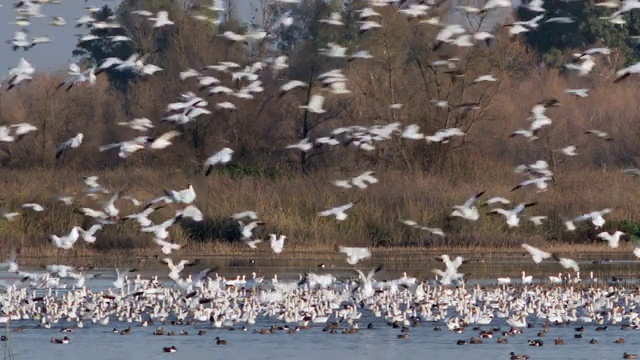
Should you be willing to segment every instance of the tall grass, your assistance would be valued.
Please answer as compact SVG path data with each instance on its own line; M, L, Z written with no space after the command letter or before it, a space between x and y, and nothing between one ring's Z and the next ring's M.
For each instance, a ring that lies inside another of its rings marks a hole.
M629 196L637 186L636 181L619 172L588 169L566 171L558 174L554 185L545 193L535 194L532 189L522 189L510 194L509 189L520 180L510 174L497 178L495 174L509 174L509 167L486 163L493 171L472 173L464 179L452 179L445 176L387 170L377 173L380 182L365 190L349 190L337 188L330 183L331 175L307 176L283 176L273 179L258 177L239 177L215 173L209 177L205 189L199 189L198 197L207 205L203 210L207 218L201 223L188 223L172 228L172 239L176 242L190 245L186 252L201 250L207 253L233 253L246 250L239 240L235 223L227 220L230 214L246 210L255 210L266 224L256 231L256 236L265 238L269 232L288 235L287 248L311 251L332 251L337 244L397 248L420 246L428 249L457 248L491 248L497 250L518 247L523 241L549 246L548 242L599 243L587 224L574 234L565 232L561 219L608 207L614 208L608 227L614 228L621 220L638 218L640 201ZM41 255L56 254L47 240L48 234L66 234L73 225L82 225L83 217L72 211L73 206L67 206L53 199L51 189L60 194L75 194L80 206L95 206L95 202L87 200L83 193L82 175L99 174L101 182L145 202L162 194L162 187L183 189L190 180L180 170L160 169L105 170L99 173L80 173L69 170L49 171L5 171L0 187L2 194L11 194L6 203L9 209L14 209L27 202L38 202L47 209L41 213L26 211L13 222L0 222L0 236L4 248L21 247L26 254ZM461 203L480 190L486 190L485 200L490 196L507 196L515 202L536 201L537 205L525 211L530 215L549 215L549 222L537 228L524 217L519 228L507 229L503 217L485 215L476 223L448 218L452 205ZM133 251L140 255L156 248L149 234L140 233L136 223L122 223L115 226L106 226L95 244L78 244L75 255L88 255L103 251ZM318 216L316 212L360 198L344 222ZM442 228L448 235L443 238L404 225L398 219L411 219L428 226ZM174 215L175 207L169 206L153 214L152 219L158 223ZM140 210L125 200L118 201L122 216Z

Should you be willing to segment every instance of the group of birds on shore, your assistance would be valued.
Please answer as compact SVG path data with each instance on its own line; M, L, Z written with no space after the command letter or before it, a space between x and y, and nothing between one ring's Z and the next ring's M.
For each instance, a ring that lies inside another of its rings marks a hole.
M113 316L129 323L174 318L178 321L210 322L217 328L240 322L254 323L258 315L307 327L313 323L326 323L330 316L356 330L364 307L375 316L408 326L414 321L443 321L452 331L470 324L489 324L496 311L513 328L526 327L529 315L552 322L580 321L613 322L628 321L635 329L639 324L635 308L638 295L628 292L596 288L578 293L559 276L562 287L549 294L536 285L517 293L505 279L493 290L475 288L467 293L462 272L463 257L439 256L446 269L434 269L438 285L426 285L406 276L392 281L376 281L374 277L381 267L376 267L366 274L355 268L356 280L339 283L333 275L308 273L298 281L284 284L274 278L266 290L262 278L227 280L208 276L217 269L204 269L185 278L180 273L198 261L163 259L174 287L166 286L156 278L129 280L129 271L117 269L112 289L95 293L85 287L85 281L100 275L77 272L74 266L50 265L46 272L25 272L19 269L15 258L6 263L8 271L20 275L20 282L7 285L9 297L2 297L2 309L11 320L37 320L44 328L64 318L81 326L83 317L105 326ZM82 199L60 194L55 199L68 205L85 218L82 226L73 226L68 233L49 235L51 244L62 251L71 250L79 240L94 244L105 226L116 226L125 221L136 221L142 234L150 234L160 253L169 256L186 247L171 240L170 228L185 220L200 222L206 217L197 201L209 194L197 194L192 183L182 189L166 190L155 198L143 201L100 185L98 176L86 176ZM285 55L277 55L245 65L223 61L200 70L186 69L178 74L182 82L196 80L198 90L214 97L216 111L234 111L234 99L251 99L264 89L259 73L269 66L277 75L289 66ZM439 129L432 135L421 132L420 125L395 122L383 125L364 126L356 125L334 129L325 137L307 138L283 148L307 153L318 147L344 145L363 151L375 150L377 143L397 137L434 145L447 143L467 134L462 128ZM471 32L460 24L444 24L430 12L437 7L411 1L369 0L366 8L358 9L360 32L373 32L382 26L376 7L396 5L403 16L439 28L433 51L448 47L468 48L496 35L482 31ZM71 92L75 86L94 85L102 72L121 72L136 77L150 77L165 70L147 62L148 54L133 53L126 59L110 57L84 70L77 64L70 64L68 77L57 86ZM321 89L311 92L307 103L299 107L309 114L323 114L326 97L349 95L346 76L339 67L316 76ZM42 17L41 6L52 1L23 0L14 5L20 30L9 43L14 51L24 51L51 41L48 37L29 37L27 29L32 18ZM264 241L276 256L284 251L287 235L271 234L266 242L253 233L264 223L255 211L241 211L228 218L237 224L241 240L252 250ZM115 150L123 160L140 151L160 151L171 146L182 133L174 129L156 136L141 135L125 141L101 146L99 152ZM197 121L198 116L212 114L208 101L190 90L168 105L164 122L180 126ZM89 8L89 14L76 20L76 27L90 28L90 34L79 37L81 43L107 38L113 42L131 42L115 20L99 21L93 16L101 9ZM543 194L555 177L545 160L516 166L515 172L528 177L510 190L533 188ZM542 129L554 123L546 112L560 103L556 98L543 100L532 108L528 126L512 133L535 142ZM510 200L495 196L480 205L490 207L488 214L502 215L508 228L518 227L523 213L537 202L520 203L509 209ZM595 57L612 53L609 48L593 48L574 54L574 61L564 67L586 77L596 65ZM527 244L521 244L536 264L552 258L564 268L579 273L577 261ZM374 58L368 50L353 51L332 42L318 54L350 62ZM575 231L577 223L589 222L599 230L613 209L606 208L563 219L567 231ZM545 23L571 23L570 18L545 18L545 14L507 25L512 36L534 30ZM35 68L24 57L9 72L7 91L34 79ZM474 222L481 218L477 204L485 192L481 191L453 209L449 217ZM0 126L0 143L14 143L38 129L34 124L21 123ZM349 178L333 180L334 187L363 190L380 182L371 170ZM201 162L204 176L232 161L234 150L225 147ZM261 42L269 38L269 30L255 29L241 35L228 30L219 35L233 43ZM140 9L131 13L147 19L154 29L176 26L168 11L152 12ZM372 256L369 247L337 246L350 266ZM345 221L359 200L316 212L318 216ZM57 160L82 147L86 135L77 133L56 147ZM154 122L144 117L116 123L142 135L154 130ZM482 8L458 7L463 12L480 15L499 8L511 8L511 1L489 0ZM608 21L621 21L620 15L640 7L636 0L624 0ZM401 218L403 224L442 237L447 236L442 229ZM614 248L618 248L623 231L600 232L597 236ZM292 79L280 87L281 95L313 85ZM452 110L463 107L472 112L480 103L453 105L435 98L432 105ZM73 289L58 297L50 292L65 278L73 280ZM344 26L342 15L336 12L321 20L322 26ZM615 82L640 71L640 63L618 70ZM175 206L175 212L160 222L150 219L156 210ZM26 282L35 289L50 289L47 296L32 296L18 285ZM434 61L433 68L457 68L456 59ZM45 207L36 203L24 203L20 211L47 212ZM606 131L591 129L585 132L599 140L612 140ZM14 222L22 212L2 209L1 218ZM492 74L478 76L474 82L491 85L498 81ZM525 5L531 12L544 13L543 2L538 0ZM582 98L588 96L589 89L567 89L566 94ZM274 0L275 6L292 7L301 4L299 0ZM576 146L570 145L559 150L566 156L578 156ZM542 225L548 217L539 215L527 217L535 226ZM137 209L123 216L119 207L127 201ZM287 11L277 26L291 26L293 19ZM208 9L218 13L225 7L215 0ZM63 27L67 21L57 16L50 25ZM195 15L196 20L215 22L209 16ZM223 77L229 78L238 88L223 85ZM392 112L402 108L400 103L388 105ZM625 169L629 174L640 174L640 169ZM97 206L81 205L91 198ZM627 301L624 307L611 298ZM640 247L632 251L640 259ZM468 295L474 299L461 303ZM577 317L577 309L585 313ZM442 286L457 285L454 289Z

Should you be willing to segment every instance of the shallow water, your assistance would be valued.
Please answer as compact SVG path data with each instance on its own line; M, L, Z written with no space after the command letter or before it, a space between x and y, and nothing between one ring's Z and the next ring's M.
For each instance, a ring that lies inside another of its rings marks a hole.
M14 321L10 327L25 326L26 330L22 332L10 331L10 343L15 359L90 359L94 360L149 359L210 359L214 358L265 359L301 358L306 359L385 359L413 357L451 359L473 356L473 359L508 359L510 352L530 355L532 359L621 359L624 352L640 353L640 339L635 330L621 330L620 325L609 325L607 332L595 332L596 324L584 324L586 329L582 339L574 339L574 328L583 324L572 324L568 326L552 326L550 332L543 337L544 347L529 347L526 340L537 338L537 334L542 328L542 320L528 318L535 328L524 329L524 334L508 337L508 344L497 344L498 333L491 339L483 339L483 344L456 345L457 340L480 335L469 326L462 335L449 331L441 324L443 331L433 331L434 323L423 323L422 327L410 328L410 339L397 339L400 330L387 326L384 319L374 318L369 311L364 310L359 323L362 329L356 334L331 334L322 331L321 324L293 335L283 331L268 335L254 334L253 330L280 324L262 318L246 332L239 330L216 329L207 323L190 326L163 326L165 331L174 330L177 334L183 329L189 332L188 336L155 336L151 334L157 325L144 328L132 323L133 334L125 337L111 332L114 327L121 330L130 325L113 320L105 326L85 321L85 327L68 334L60 333L60 328L74 324L63 322L56 324L50 329L39 328L33 321ZM338 258L334 260L321 257L314 259L258 259L252 264L246 258L228 257L207 257L191 270L196 271L214 265L219 265L218 274L231 278L243 274L249 276L254 271L268 279L276 273L280 279L294 279L302 272L332 273L338 277L354 276L353 271ZM517 281L522 270L532 274L537 281L542 281L549 275L566 271L552 261L536 265L528 258L493 255L483 261L471 261L460 268L470 283L494 284L496 276L511 276ZM377 274L380 280L396 278L404 271L421 279L433 278L430 270L435 267L442 268L442 264L427 256L412 256L392 259L373 258L357 266L363 270L379 263L384 264L385 270ZM625 255L608 262L594 264L592 260L605 259L596 255L579 260L583 279L591 271L601 279L608 279L612 276L627 276L627 281L635 283L640 264ZM115 278L114 270L105 268L86 271L102 275L87 283L92 289L101 290L109 287ZM156 260L137 265L142 276L161 275L161 280L170 283L166 278L166 268ZM48 343L52 336L60 338L68 335L72 343L63 345ZM510 328L502 319L495 318L490 326L482 326L486 331L492 327ZM214 339L217 335L229 342L227 346L217 346ZM177 346L178 353L163 353L162 347ZM567 345L555 346L552 340L561 336ZM5 274L0 279L11 282L19 279ZM615 337L624 337L625 344L614 344ZM206 336L196 336L199 329L207 330ZM376 330L365 329L369 322L375 324ZM601 343L593 345L588 343L593 337ZM323 269L316 266L322 262L327 266Z
M262 258L250 256L218 256L214 255L188 256L170 256L176 261L180 259L197 259L201 262L193 269L217 267L217 271L221 276L232 277L243 274L249 277L254 270L259 276L272 277L275 273L280 278L290 278L306 272L331 273L343 276L351 276L353 267L345 263L344 255L333 253L319 253L301 254L297 251L294 255L285 253L277 257ZM567 271L554 261L548 260L540 264L533 263L530 257L511 252L498 252L488 250L482 253L465 251L450 251L451 256L461 255L468 261L459 270L466 274L466 279L493 279L506 276L519 279L523 270L537 278L543 278ZM433 278L432 268L443 268L442 263L433 259L442 253L429 252L418 249L414 252L403 252L396 255L375 255L371 258L358 263L357 267L361 269L371 268L382 263L385 270L377 274L377 278L383 280L392 279L406 272L411 276L423 279ZM631 252L623 251L616 253L604 253L566 254L565 256L575 259L581 268L581 278L587 278L592 271L594 277L602 279L613 277L637 278L640 273L640 262ZM84 266L97 267L113 273L112 265L124 269L136 269L142 273L161 275L167 272L167 267L158 259L150 257L142 258L107 259L67 256L59 258L21 258L20 261L31 265L38 264L38 266L25 266L24 269L36 269L47 264L80 264ZM324 264L326 268L320 268L319 264Z
M620 330L620 326L610 326L606 332L594 332L596 325L586 324L582 339L574 339L574 327L580 325L552 326L550 332L540 339L545 343L542 347L529 347L526 340L535 339L542 326L541 322L534 323L535 328L525 329L523 334L508 337L508 344L497 344L495 335L493 339L483 339L484 344L455 345L458 339L468 340L473 336L478 336L478 332L468 328L461 335L450 331L433 331L434 323L423 323L422 327L410 328L410 339L396 339L399 330L386 325L384 320L372 318L366 311L360 322L364 328L371 321L377 328L373 330L362 329L356 334L331 334L322 331L322 325L292 335L283 330L271 335L254 334L251 330L271 326L272 322L260 322L245 332L238 330L215 329L208 325L186 326L164 326L166 331L173 330L177 333L182 329L189 332L189 336L153 336L153 327L133 326L133 335L125 336L112 333L112 328L125 329L127 324L93 325L87 322L86 327L69 334L63 334L58 331L65 324L58 324L51 329L39 329L33 324L23 332L11 332L11 348L16 359L85 359L104 360L137 359L146 360L171 358L192 360L197 359L228 358L249 359L282 359L299 357L305 359L378 359L411 358L419 354L420 358L458 359L472 355L474 359L508 359L510 352L530 355L532 359L614 359L622 357L623 352L639 352L640 340L635 330ZM52 336L60 337L68 335L72 343L63 345L48 343ZM179 352L171 354L163 353L161 348L175 345ZM500 326L505 331L509 327L500 319L495 319L490 327ZM214 339L217 335L229 342L227 346L217 346ZM552 340L561 336L567 345L555 346ZM625 344L612 343L616 337L625 338ZM198 329L206 329L207 335L196 336ZM601 343L593 345L588 343L593 337Z

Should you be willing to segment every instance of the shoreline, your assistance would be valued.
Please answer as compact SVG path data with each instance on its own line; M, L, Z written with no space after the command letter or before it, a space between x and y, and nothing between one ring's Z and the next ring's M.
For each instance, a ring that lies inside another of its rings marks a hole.
M213 244L190 244L179 251L168 255L161 252L156 248L144 248L124 250L94 250L87 247L65 251L58 251L49 247L22 248L17 258L18 264L28 266L58 263L72 263L82 266L102 266L107 267L125 264L144 267L166 257L174 259L197 259L208 260L223 259L228 260L257 259L277 262L278 259L301 262L308 261L313 263L327 261L344 261L344 255L336 251L335 246L286 246L283 253L275 254L267 247L253 249L236 244L211 243ZM442 254L458 255L475 262L512 259L516 260L525 259L530 256L520 247L511 247L497 248L470 246L446 247L399 247L371 248L372 256L368 261L392 261L397 262L408 261L427 260ZM580 260L605 260L609 259L622 260L638 260L632 252L634 247L632 243L623 243L616 250L603 244L568 244L564 243L541 246L545 251L562 254ZM8 258L9 254L4 252L4 259Z

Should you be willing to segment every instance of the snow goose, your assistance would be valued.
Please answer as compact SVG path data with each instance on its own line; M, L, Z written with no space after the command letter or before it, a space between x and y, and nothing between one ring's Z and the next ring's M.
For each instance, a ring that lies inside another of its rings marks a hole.
M29 82L33 80L32 76L28 74L24 73L17 73L10 78L8 84L7 91L9 91L15 87L22 83Z
M103 189L99 183L98 182L98 176L84 176L83 181L86 186L86 192L95 192L99 191Z
M480 216L477 207L473 204L486 192L483 191L476 194L467 200L465 202L462 206L458 205L453 206L454 210L450 216L455 217L460 217L466 220L474 221L478 220Z
M345 220L348 216L346 212L348 210L352 208L358 201L354 201L347 204L340 206L332 208L319 212L318 211L318 215L323 217L330 216L335 216L336 220L341 221Z
M442 129L437 131L434 135L430 136L425 136L425 138L428 143L435 142L447 143L449 141L448 139L454 136L465 136L465 132L458 128L450 128L446 129Z
M357 187L361 189L366 189L369 185L373 184L378 183L378 179L373 176L374 172L372 171L367 171L357 176L347 180L337 180L333 181L333 184L340 187L348 188L352 188L352 185Z
M193 220L194 221L199 222L203 220L204 216L200 209L194 205L193 204L189 204L184 208L176 211L176 216L181 216L184 218L189 218Z
M364 273L361 270L355 269L358 275L358 279L356 280L357 286L351 291L355 293L355 292L359 291L363 299L367 299L372 297L375 293L373 285L373 276L378 272L382 270L382 265L379 265L371 270L365 277Z
M343 26L344 24L342 21L342 16L340 12L332 12L329 18L327 19L320 19L319 21L320 23L324 23L330 25L339 26Z
M231 148L224 148L223 149L214 154L208 158L205 162L206 171L205 172L205 176L210 175L214 167L219 164L224 165L232 160L232 156L234 152Z
M115 206L115 202L120 198L120 192L116 192L105 202L103 206L103 210L106 215L109 219L118 219L119 209Z
M556 17L551 17L545 20L544 22L546 23L565 24L570 24L575 22L576 21L567 16L554 16Z
M490 214L494 213L502 215L506 218L506 222L509 227L518 227L520 219L519 214L526 208L538 204L534 202L532 203L521 203L511 210L507 210L499 208L493 209L488 213Z
M493 205L498 204L507 205L511 203L511 201L502 197L493 197L489 199L482 205Z
M590 89L586 88L579 88L577 89L566 89L565 92L566 94L573 95L575 96L584 98L589 96L589 93Z
M153 225L153 222L148 217L155 211L165 206L164 204L158 206L152 207L153 206L147 207L141 212L128 215L121 218L122 221L127 220L136 220L141 227L149 227Z
M4 206L3 208L0 208L0 217L8 221L14 221L16 217L20 215L20 213L7 210Z
M253 230L257 228L260 225L264 225L265 223L261 221L256 220L246 224L245 225L242 221L238 221L240 226L240 231L243 239L249 239L253 237Z
M56 156L55 154L56 159L59 159L65 151L69 149L73 149L77 148L82 144L84 136L83 133L78 133L73 137L66 141L58 145L56 151Z
M409 139L414 140L419 140L424 138L425 136L424 134L420 132L420 128L419 125L415 124L409 124L404 130L401 135L401 138Z
M485 3L485 4L481 9L480 13L486 12L494 9L501 8L510 8L513 6L511 1L509 0L490 0Z
M261 243L264 241L260 239L249 240L251 239L244 239L245 244L246 244L252 249L257 249L257 244Z
M445 25L436 36L435 42L432 48L432 51L436 51L445 43L451 42L451 40L454 36L463 34L467 31L461 25L455 24Z
M173 260L170 258L163 258L160 263L166 264L170 270L169 275L170 278L179 277L180 273L186 268L184 267L190 267L195 265L199 263L199 259L191 260L181 260L178 264L174 264Z
M450 272L457 271L459 267L467 262L462 256L458 256L453 260L451 260L449 255L445 254L442 255L433 259L444 263L446 267L446 271Z
M361 50L354 53L349 56L347 61L350 62L351 62L357 59L369 59L373 58L369 50Z
M486 82L496 82L497 80L493 75L489 74L487 75L483 75L476 78L473 82L473 83Z
M576 151L577 149L577 147L573 145L570 145L568 146L558 150L567 156L576 156L578 155Z
M244 218L247 218L251 220L257 220L258 216L256 212L252 211L245 211L241 212L235 213L231 215L230 220L240 220Z
M201 91L205 90L210 89L214 86L220 83L220 81L218 78L211 76L199 76L198 78L199 90Z
M188 186L186 189L175 191L177 190L165 190L165 194L170 198L171 198L172 202L180 204L190 204L194 202L196 198L195 190L192 184L188 184Z
M608 245L612 248L617 248L619 245L620 237L625 234L624 232L620 231L616 231L612 234L610 234L606 232L601 232L596 236L599 238L603 240L608 242Z
M549 176L549 177L553 176L553 172L550 171L548 162L544 160L539 160L532 164L522 164L515 167L514 170L515 173L524 173L533 176L539 175L540 176Z
M383 26L378 22L370 20L365 20L363 21L358 21L359 27L359 31L361 34L376 28L380 28Z
M307 105L302 105L298 108L305 109L310 112L314 113L321 114L326 112L326 110L322 108L325 99L324 96L315 94L311 96Z
M198 77L202 74L200 72L194 69L190 68L189 69L182 71L179 73L179 77L181 81L194 77Z
M84 73L77 64L71 63L69 66L68 75L67 79L62 82L56 86L56 90L63 86L67 85L66 91L69 91L74 85L82 83L89 80Z
M271 69L276 73L286 69L289 68L289 64L287 62L289 57L285 55L281 55L274 58L272 58L268 61L270 64Z
M544 176L540 177L537 177L526 180L522 182L510 190L514 191L519 189L530 185L534 185L538 188L538 192L543 192L547 190L548 188L548 182L552 181L554 179L550 176Z
M162 27L170 25L174 25L173 21L169 20L169 16L167 11L162 10L157 12L156 17L149 17L149 20L155 22L153 27L156 28Z
M148 146L152 149L163 149L171 145L173 145L172 144L171 140L176 137L181 135L181 133L177 131L173 130L167 132L156 138L152 140L150 145Z
M608 133L598 130L592 130L594 129L585 131L585 134L588 134L593 135L598 138L608 141L612 141L613 140L609 135Z
M221 34L217 35L223 37L227 40L233 42L242 42L246 41L246 36L238 34L232 31L226 31Z
M579 64L571 63L563 65L568 69L578 71L579 76L586 76L591 72L595 65L595 63L592 56L588 54L582 54L576 59L582 62Z
M446 267L445 271L438 269L432 269L432 272L441 277L439 284L447 286L461 281L464 275L464 274L458 272L457 270L461 264L465 262L462 257L458 256L455 261L451 262L448 255L443 255L439 258L435 259L445 262Z
M612 212L614 210L608 208L598 211L594 211L590 213L582 215L577 217L571 221L576 222L587 220L591 220L593 225L598 229L604 225L606 221L603 216Z
M173 225L183 217L179 215L167 220L160 224L150 226L141 228L141 232L149 232L154 234L156 238L162 240L166 239L169 235L167 229ZM160 245L164 247L164 243L156 242Z
M409 7L399 9L398 12L399 12L406 16L410 19L419 18L425 16L427 16L427 11L428 11L430 7L428 5L424 4L410 4Z
M14 130L14 136L16 141L20 141L25 135L29 133L37 130L37 127L31 124L27 123L17 123L19 124L15 124L8 126Z
M63 278L68 277L69 273L69 272L73 271L76 267L75 266L63 265L54 264L52 265L48 265L44 267L49 274Z
M518 136L522 136L526 138L530 141L536 140L539 138L536 136L536 132L530 130L524 129L519 129L511 133L509 137L512 138Z
M355 11L358 13L361 20L367 19L371 17L378 16L380 18L381 14L377 12L372 8L370 7L366 7Z
M534 262L534 263L538 264L542 262L544 260L552 257L552 254L544 251L532 246L525 243L524 242L521 246L530 254Z
M623 169L622 172L628 174L632 176L640 177L640 168L625 168L627 169Z
M179 250L185 246L179 244L167 241L156 237L153 241L158 245L161 246L161 250L164 254L168 255L175 251Z
M623 80L633 74L639 73L640 71L640 62L638 62L634 64L620 70L618 70L616 74L616 78L614 79L614 83L617 83Z
M0 142L14 142L15 138L14 137L10 135L10 131L9 127L5 126L0 126Z
M528 10L533 12L544 13L546 12L546 8L545 10L543 6L545 1L541 0L533 0L529 2L530 3L519 5L523 7L524 7Z
M118 122L116 125L129 127L130 129L138 131L145 132L154 127L151 120L147 119L149 118L135 118L129 121L123 122Z
M339 246L339 252L347 255L347 262L351 265L355 265L361 260L371 257L371 253L368 247L351 247Z
M307 83L297 80L292 80L280 86L280 97L282 96L291 90L298 88L307 87L308 85Z
M57 248L67 250L71 249L80 236L79 227L74 226L69 234L65 236L58 236L54 234L49 237L50 240Z
M43 206L39 204L35 203L25 203L20 206L25 209L30 209L33 211L37 212L41 212L45 210Z
M114 36L109 36L107 37L111 42L116 44L126 42L133 42L133 41L130 37L122 35L112 35Z
M576 272L577 272L581 271L576 261L572 259L558 256L557 254L552 254L552 256L563 268L568 269L572 269Z
M123 159L127 158L134 153L145 148L150 143L151 139L147 136L140 136L128 141L124 141L119 143L116 143L100 146L98 151L102 152L107 151L113 149L118 149L118 156Z
M535 226L539 226L543 224L543 221L547 219L549 217L545 216L529 216L528 218Z
M99 223L97 224L93 224L89 229L85 230L79 227L79 231L83 240L88 243L93 243L97 240L95 235L98 231L102 229L104 225Z
M7 272L12 273L18 273L19 269L19 267L16 260L16 255L15 251L11 251L11 254L8 260L2 263L0 263L0 268L5 269Z
M270 246L272 250L275 254L279 254L282 253L284 247L284 243L287 237L284 235L280 235L277 239L275 234L271 234L269 235L270 239L269 240Z
M409 226L422 230L430 232L432 234L444 237L446 236L442 229L438 228L433 228L421 225L416 222L412 220L400 219L401 222L408 226Z

